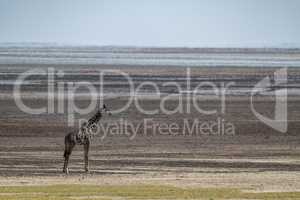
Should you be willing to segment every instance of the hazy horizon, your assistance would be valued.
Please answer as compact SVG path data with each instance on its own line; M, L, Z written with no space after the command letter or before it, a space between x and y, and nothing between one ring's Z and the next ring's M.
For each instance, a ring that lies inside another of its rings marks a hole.
M25 46L30 47L43 47L41 46L50 47L82 47L109 48L109 47L114 48L142 48L140 49L147 48L160 48L181 49L288 49L300 49L300 45L284 44L280 45L266 46L229 46L231 45L225 46L176 46L168 45L170 46L138 45L105 45L97 44L89 43L91 44L70 43L66 43L46 42L0 42L0 47L21 47Z

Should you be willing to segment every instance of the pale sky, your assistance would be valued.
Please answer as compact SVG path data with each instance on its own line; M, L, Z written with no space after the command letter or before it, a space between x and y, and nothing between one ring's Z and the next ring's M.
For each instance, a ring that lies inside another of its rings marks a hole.
M294 0L20 0L0 0L0 42L39 42L65 44L100 45L160 46L212 47L239 47L294 46L300 47L300 0Z

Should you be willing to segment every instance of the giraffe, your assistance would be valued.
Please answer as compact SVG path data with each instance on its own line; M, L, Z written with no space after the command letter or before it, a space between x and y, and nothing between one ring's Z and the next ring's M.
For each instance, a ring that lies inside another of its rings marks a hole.
M99 122L103 115L103 113L108 113L110 116L111 114L109 110L106 106L107 105L103 105L103 107L99 109L95 115L86 122L81 125L80 130L75 131L71 132L65 136L65 144L64 159L64 163L63 172L67 174L69 173L68 165L69 159L70 156L75 145L83 145L84 149L84 154L85 172L89 172L89 157L88 157L91 140L92 138L91 129Z

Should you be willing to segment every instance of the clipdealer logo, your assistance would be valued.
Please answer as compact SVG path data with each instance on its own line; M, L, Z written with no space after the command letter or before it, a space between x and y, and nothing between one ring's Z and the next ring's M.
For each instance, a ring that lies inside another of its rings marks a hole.
M272 85L270 77L266 77L262 80L256 84L251 93L251 109L255 116L262 122L268 126L282 133L286 133L288 129L288 122L287 115L288 117L287 108L287 100L288 95L286 87L282 87L280 86L285 86L287 84L288 80L287 68L283 68L274 72L274 82ZM274 118L269 118L263 115L256 110L254 106L254 102L253 97L258 94L260 94L269 89L270 89L274 90L275 96L275 107Z
M92 113L97 107L100 99L100 105L104 98L104 92L103 84L105 74L117 74L124 77L124 80L127 81L130 89L128 102L120 110L112 110L112 113L119 113L127 109L133 103L139 112L148 116L159 113L170 115L176 113L184 113L183 97L187 98L186 113L191 113L191 109L198 111L199 114L208 115L218 114L218 110L205 110L200 107L198 100L202 100L203 96L198 94L199 91L209 88L215 99L220 101L221 105L220 113L225 115L226 103L226 97L227 91L235 82L223 83L219 86L214 82L201 82L195 87L191 88L191 83L190 68L187 69L186 88L176 82L167 82L162 86L172 86L178 89L178 94L175 98L173 94L164 96L155 82L143 82L136 88L130 76L124 72L116 70L107 70L99 73L100 88L96 88L91 82L71 82L57 81L54 77L64 77L64 72L55 70L54 68L48 68L48 70L42 69L33 69L21 74L15 82L13 95L17 106L24 112L30 114L54 113L67 114L68 121L68 125L74 125L75 119L75 113L82 115ZM256 118L268 126L282 133L286 133L288 129L287 110L287 88L285 87L288 81L287 68L283 68L274 72L274 82L270 77L266 77L257 83L251 91L251 110ZM21 87L27 78L36 75L42 75L47 77L47 106L39 108L32 108L25 105L22 99L22 94ZM255 107L254 96L262 94L270 89L275 95L275 114L273 119L265 116L258 111ZM151 110L146 110L141 105L139 101L144 97L139 95L141 90L146 86L154 89L156 97L160 100L159 109ZM90 103L87 107L83 108L76 106L75 102L76 96L76 92L80 88L88 89L88 94L90 94ZM178 104L174 110L168 110L167 101L174 98L178 100ZM202 123L201 128L208 129L209 125ZM55 98L58 101L55 103ZM186 94L184 91L188 91ZM64 100L67 100L66 104Z

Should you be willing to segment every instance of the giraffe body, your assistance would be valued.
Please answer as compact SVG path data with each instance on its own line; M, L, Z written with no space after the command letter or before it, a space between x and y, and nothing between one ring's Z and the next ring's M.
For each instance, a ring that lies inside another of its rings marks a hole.
M91 132L91 128L99 122L102 117L102 112L109 112L105 105L103 105L103 108L98 111L93 117L89 119L87 123L84 123L78 131L71 132L65 136L65 140L64 163L63 172L67 174L69 173L68 165L70 156L74 147L77 145L83 145L84 149L84 162L85 164L84 168L87 173L89 170L89 152L92 136Z

